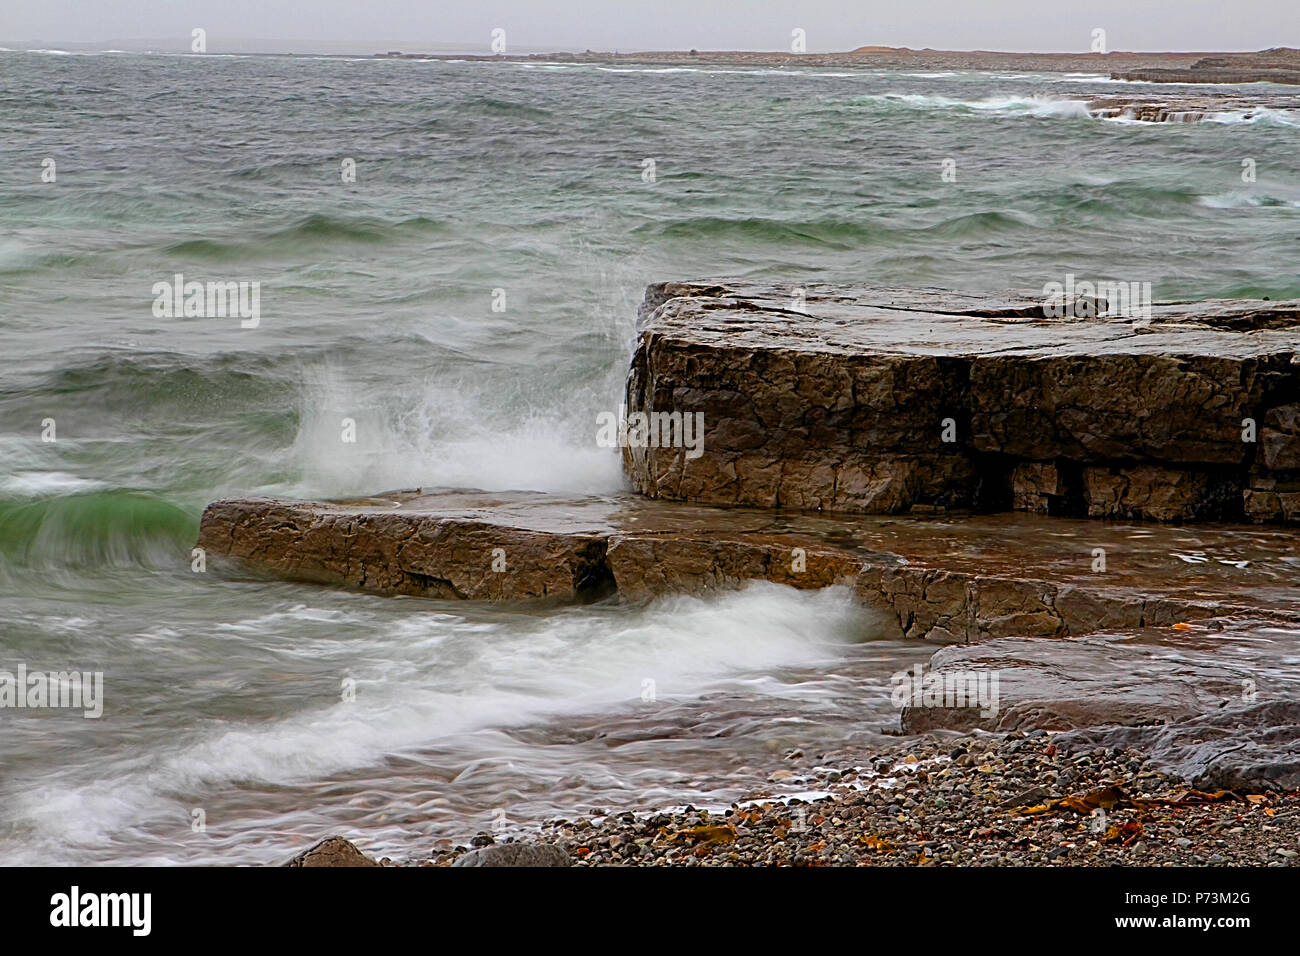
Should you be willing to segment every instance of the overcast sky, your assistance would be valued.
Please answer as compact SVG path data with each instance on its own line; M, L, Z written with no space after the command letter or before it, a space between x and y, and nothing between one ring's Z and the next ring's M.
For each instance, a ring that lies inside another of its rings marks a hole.
M1300 45L1300 0L873 0L171 0L0 0L0 45L41 42L104 45L116 41L168 41L168 48L187 48L193 27L206 29L209 53L268 49L372 52L377 49L487 51L493 28L504 28L510 53L543 50L788 49L793 28L806 30L808 52L837 51L867 45L1006 50L1087 51L1094 27L1106 29L1109 50L1241 50Z

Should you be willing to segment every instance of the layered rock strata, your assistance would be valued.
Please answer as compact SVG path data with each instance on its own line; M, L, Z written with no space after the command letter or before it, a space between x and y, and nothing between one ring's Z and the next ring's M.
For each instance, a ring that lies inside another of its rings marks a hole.
M789 287L725 281L654 284L645 295L626 393L629 422L639 413L664 425L624 449L624 466L635 489L651 497L715 505L886 514L1009 509L1114 519L1300 521L1300 302L1223 301L1135 306L1141 296L1126 288L1102 286L1072 298L1016 293L980 295L857 287ZM698 450L674 445L668 416L703 414L703 436Z

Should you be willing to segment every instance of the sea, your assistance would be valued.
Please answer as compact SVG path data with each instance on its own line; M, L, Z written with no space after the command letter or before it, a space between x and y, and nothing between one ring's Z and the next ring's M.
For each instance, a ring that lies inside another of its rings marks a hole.
M647 283L709 276L967 290L1036 289L1067 278L1151 283L1155 300L1300 296L1300 112L1228 110L1196 124L1092 119L1091 97L1168 91L1096 75L495 62L1 50L0 55L0 671L100 675L103 710L0 706L0 862L12 864L258 864L279 862L331 832L352 838L373 855L412 859L483 832L518 834L558 815L726 804L766 785L771 772L831 751L870 752L898 742L890 676L928 659L933 647L889 639L842 588L807 594L764 583L707 598L671 596L646 605L523 608L351 593L205 567L193 550L204 505L230 496L346 497L419 486L608 495L625 491L619 452L596 443L598 415L618 409ZM164 308L189 283L243 283L257 310ZM1256 85L1231 90L1295 96L1297 90Z

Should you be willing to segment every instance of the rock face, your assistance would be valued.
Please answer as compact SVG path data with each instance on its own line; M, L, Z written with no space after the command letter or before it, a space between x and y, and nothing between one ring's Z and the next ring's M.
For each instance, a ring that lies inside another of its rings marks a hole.
M1292 561L1293 536L1277 529L1102 526L1081 520L1005 515L972 516L958 520L879 517L838 518L673 504L632 497L563 499L533 493L411 492L353 501L307 502L255 499L216 502L202 516L200 547L255 570L285 577L374 591L453 599L585 601L599 599L638 601L673 592L701 593L761 579L804 589L849 586L864 604L880 611L894 634L944 643L965 643L1009 636L1066 637L1105 628L1136 628L1235 615L1295 618L1300 596Z
M362 853L354 844L342 837L333 836L323 840L294 857L284 865L290 867L377 867L379 863Z
M627 387L627 414L665 423L668 416L703 413L703 442L693 450L661 427L624 448L624 466L635 489L651 497L718 505L885 514L1020 508L1050 514L1171 521L1218 520L1295 521L1300 501L1296 421L1300 400L1300 302L1222 302L1152 306L1144 315L1130 289L1104 288L1054 300L1066 317L1045 318L1044 297L1011 293L995 296L840 287L799 289L723 281L651 285L646 295Z
M497 844L473 850L460 857L453 863L452 867L566 867L572 864L567 853L559 847L547 844L505 843Z

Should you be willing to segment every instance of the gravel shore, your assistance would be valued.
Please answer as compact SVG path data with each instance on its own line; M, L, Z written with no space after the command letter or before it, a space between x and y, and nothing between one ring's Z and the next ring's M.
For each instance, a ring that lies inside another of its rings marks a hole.
M1293 866L1300 851L1300 792L1205 793L1157 770L1139 752L1114 750L1064 754L1043 731L924 741L855 765L819 766L805 770L779 769L771 773L772 791L715 812L691 807L648 815L597 809L583 817L545 822L539 835L518 840L557 846L577 865L694 866L872 866L933 865L1026 866L1202 865ZM466 845L411 865L449 865L472 848L496 844L494 836L482 832ZM799 767L804 755L795 751L786 760Z

